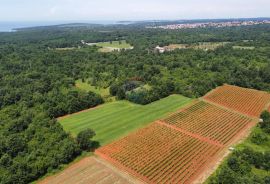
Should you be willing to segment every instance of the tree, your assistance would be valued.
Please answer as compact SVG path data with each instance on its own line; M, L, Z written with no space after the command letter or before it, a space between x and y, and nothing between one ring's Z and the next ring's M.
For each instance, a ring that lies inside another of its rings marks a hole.
M270 133L270 113L266 111L264 111L261 115L261 119L264 121L259 124L262 129L267 133Z
M80 132L79 133L77 137L77 141L79 145L82 150L88 150L92 148L93 148L93 141L91 139L96 135L94 131L90 129L85 129L87 130L84 130Z

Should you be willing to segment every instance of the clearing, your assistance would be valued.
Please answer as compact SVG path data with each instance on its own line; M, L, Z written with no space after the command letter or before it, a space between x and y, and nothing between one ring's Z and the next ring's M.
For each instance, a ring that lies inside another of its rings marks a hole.
M198 42L200 43L186 44L171 44L167 46L163 47L162 48L166 51L172 51L176 49L198 49L207 51L210 50L214 50L220 47L222 47L231 42Z
M233 46L233 49L248 50L253 50L256 48L253 46Z
M91 46L95 45L99 47L102 47L97 51L102 52L107 52L118 51L123 50L121 49L128 50L133 49L133 46L132 46L124 40L120 40L120 41L102 42L94 43L88 43L82 42L89 46Z
M90 85L90 84L87 83L89 82L82 82L82 80L77 80L75 84L76 87L82 90L87 91L91 91L102 96L104 98L106 98L110 96L109 89L110 88L102 88Z
M127 135L131 132L143 127L148 124L158 119L163 118L174 112L184 106L190 103L192 99L184 97L180 95L172 95L168 97L144 106L131 103L127 101L118 101L104 104L96 108L85 111L64 117L59 119L59 121L66 131L71 133L74 136L82 130L89 128L93 129L96 133L95 140L99 141L101 145L109 143L112 141Z

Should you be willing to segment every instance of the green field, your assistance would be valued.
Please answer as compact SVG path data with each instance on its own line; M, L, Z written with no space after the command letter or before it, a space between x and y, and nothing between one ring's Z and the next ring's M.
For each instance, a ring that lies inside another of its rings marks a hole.
M124 49L133 47L124 40L122 40L120 41L104 42L100 42L96 44L97 46L104 47L110 47Z
M133 47L124 40L119 41L105 42L100 42L95 44L96 46L101 47L103 47L99 49L99 52L111 52L115 50L126 49L132 49Z
M248 50L253 50L256 48L253 46L233 46L233 49Z
M192 100L188 98L178 95L171 95L171 96L155 102L144 106L135 104L125 101L118 101L110 103L105 104L95 109L77 114L75 114L59 120L59 121L63 126L66 131L71 133L74 137L79 131L89 128L93 129L97 133L95 140L99 141L101 145L107 144L116 139L124 136L131 132L148 124L156 120L166 116L171 113L174 112L185 105L189 104Z

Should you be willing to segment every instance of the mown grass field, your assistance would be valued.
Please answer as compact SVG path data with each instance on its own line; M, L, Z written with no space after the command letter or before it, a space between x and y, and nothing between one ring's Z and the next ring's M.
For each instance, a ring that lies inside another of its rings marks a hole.
M84 112L65 117L66 118L60 118L59 121L67 132L70 132L74 137L82 130L89 128L93 129L96 133L95 140L99 141L101 145L104 145L111 142L116 139L124 136L131 132L143 127L148 124L158 119L162 118L188 104L193 100L179 95L172 95L168 97L155 102L144 106L135 104L125 101L118 101L102 105L94 109Z
M104 47L120 48L121 49L131 48L132 46L125 41L126 40L122 40L120 41L104 42L100 42L96 44L97 46Z
M98 50L100 52L111 52L116 50L119 51L121 49L132 49L133 47L124 40L122 40L120 41L104 42L102 42L96 43L96 46L103 47Z

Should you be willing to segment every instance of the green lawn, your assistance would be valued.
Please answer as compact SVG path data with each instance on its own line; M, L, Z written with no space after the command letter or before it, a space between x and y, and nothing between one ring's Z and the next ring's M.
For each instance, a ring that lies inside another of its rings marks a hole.
M253 50L256 48L253 46L233 46L233 49L248 50Z
M133 49L133 47L124 40L119 41L105 42L102 42L96 43L96 46L102 47L97 51L102 52L111 52L117 50L115 51L119 51L121 49Z
M150 104L144 106L135 104L125 101L118 101L110 103L105 104L97 108L83 113L75 114L60 120L59 121L63 126L66 131L71 133L74 137L79 131L89 128L93 129L97 133L95 140L99 141L103 145L109 143L114 140L118 138L122 137L133 131L142 127L158 119L162 118L166 116L170 113L174 112L185 105L189 104L192 100L188 98L184 97L180 95L171 95L171 96Z
M122 40L120 41L104 42L100 42L96 44L97 46L104 47L109 47L123 49L131 48L132 46L125 41L126 40Z

